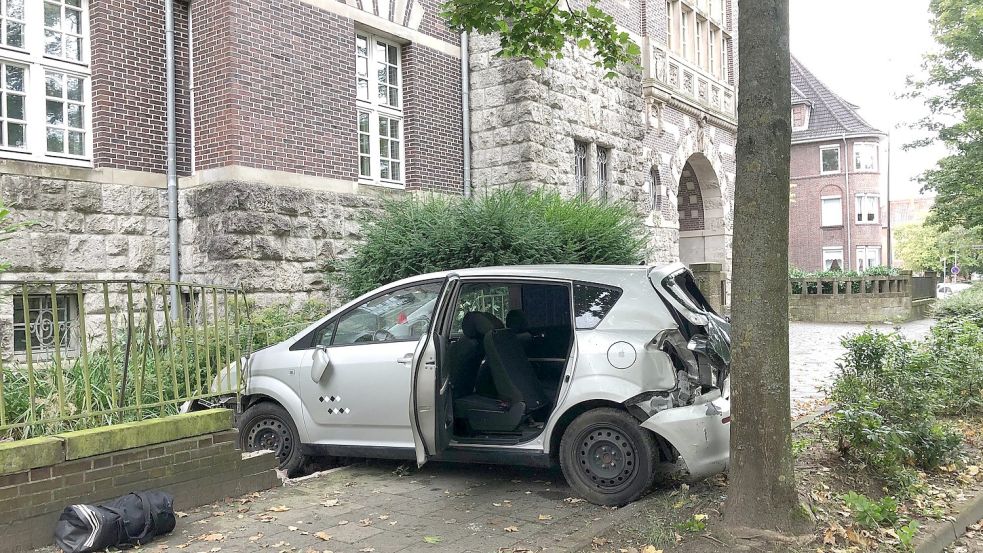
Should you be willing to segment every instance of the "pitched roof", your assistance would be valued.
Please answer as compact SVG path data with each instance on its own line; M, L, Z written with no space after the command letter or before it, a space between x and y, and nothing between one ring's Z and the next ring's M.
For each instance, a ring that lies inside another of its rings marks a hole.
M833 92L793 56L791 62L792 105L806 103L812 105L808 129L793 131L792 142L825 138L837 138L843 135L872 134L884 134L864 120L856 111L859 107L843 99Z

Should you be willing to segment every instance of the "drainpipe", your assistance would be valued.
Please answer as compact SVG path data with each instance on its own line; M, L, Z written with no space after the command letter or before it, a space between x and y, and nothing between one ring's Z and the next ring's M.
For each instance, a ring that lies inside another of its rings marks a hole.
M886 199L887 207L886 211L887 223L887 241L886 245L887 253L887 263L888 267L893 267L892 234L891 205L891 140L890 133L887 134L887 160L886 183Z
M174 7L173 0L165 0L165 29L166 41L165 48L166 70L166 128L167 166L166 170L168 201L169 270L169 279L173 282L177 282L180 277L179 263L178 210L178 188L176 168L176 132L175 109L175 65L174 42ZM171 302L172 310L176 310L178 305L177 286L171 286Z
M852 270L852 242L851 235L852 227L855 223L856 213L851 216L850 206L856 207L856 203L850 192L849 171L849 158L848 145L845 133L842 136L843 150L845 193L847 200L847 213L850 220L846 226L847 247L844 256L845 264L844 271Z
M469 38L467 32L461 34L461 79L462 101L462 132L463 162L463 194L466 198L471 196L471 153L470 130L470 96L469 73Z

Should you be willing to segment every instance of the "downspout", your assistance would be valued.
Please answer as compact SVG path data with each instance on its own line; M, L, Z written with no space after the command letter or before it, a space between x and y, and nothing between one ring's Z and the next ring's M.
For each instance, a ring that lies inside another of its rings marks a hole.
M166 72L166 129L167 165L166 170L168 201L169 270L169 279L173 282L179 281L180 277L179 259L178 214L178 188L176 168L176 132L175 109L175 65L174 42L174 5L173 0L165 0L165 29L166 39L165 50ZM171 286L171 310L176 310L178 305L177 286Z
M461 36L461 79L462 101L462 134L463 162L463 194L465 198L471 196L471 157L470 122L469 47L469 37L465 31Z
M887 134L887 157L886 192L887 244L886 242L887 253L887 263L888 267L893 267L892 234L891 209L891 140L890 133Z
M846 243L847 247L844 253L845 265L844 271L852 270L852 227L855 222L856 213L851 214L850 206L856 207L856 203L850 192L849 171L849 158L848 145L845 133L842 136L843 147L844 169L845 193L847 201L847 212L849 221L846 227Z

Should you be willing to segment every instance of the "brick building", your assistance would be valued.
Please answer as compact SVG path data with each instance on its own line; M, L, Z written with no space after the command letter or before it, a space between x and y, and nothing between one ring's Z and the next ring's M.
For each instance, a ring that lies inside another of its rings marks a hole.
M181 279L189 281L241 285L262 303L331 293L325 273L359 235L359 216L386 195L426 192L461 194L465 189L461 41L439 18L439 0L176 0L175 40ZM604 0L600 3L643 48L642 66L605 81L589 55L571 46L565 58L540 71L527 62L495 58L495 39L473 36L467 61L472 182L475 189L519 182L637 202L652 232L653 260L716 261L729 267L736 119L736 32L733 0ZM165 168L165 42L163 0L0 0L0 194L18 218L40 223L0 244L0 257L13 263L5 278L166 278L169 257Z
M886 151L881 143L886 135L867 123L857 112L859 107L846 101L833 92L794 57L791 64L792 100L791 189L789 258L792 266L808 271L827 270L836 267L846 270L858 270L886 264L886 251L882 245L880 191L885 187L880 168Z

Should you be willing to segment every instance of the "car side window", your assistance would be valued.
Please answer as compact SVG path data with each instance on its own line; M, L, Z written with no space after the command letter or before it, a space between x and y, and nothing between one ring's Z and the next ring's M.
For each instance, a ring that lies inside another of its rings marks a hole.
M598 325L613 307L623 293L620 289L575 283L573 288L576 328L581 330L592 329Z
M489 313L503 322L512 306L509 286L504 284L476 283L468 283L463 286L459 295L455 317L450 335L455 336L462 334L462 322L465 315L469 312L477 311Z
M336 324L328 326L324 335L316 342L325 345L330 340L330 346L342 346L366 343L378 343L419 340L429 329L432 317L441 288L441 283L428 283L401 288L371 299L351 309L339 318Z

